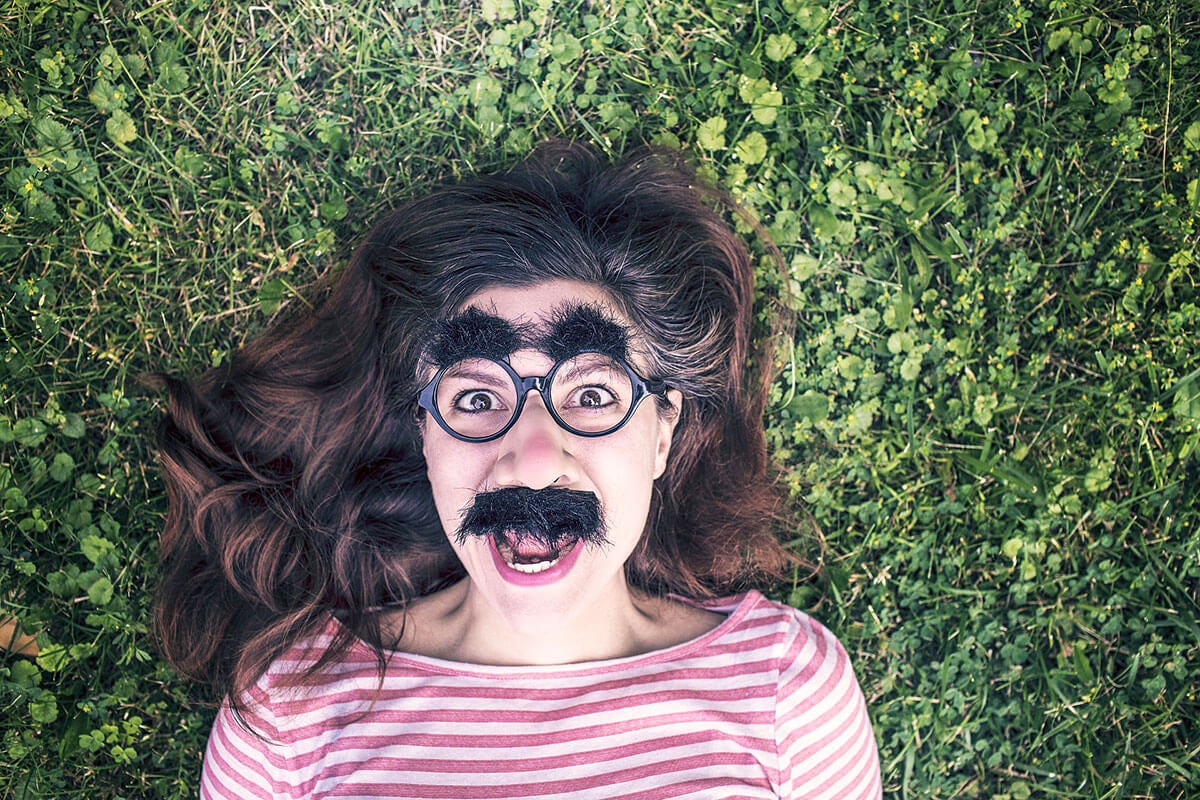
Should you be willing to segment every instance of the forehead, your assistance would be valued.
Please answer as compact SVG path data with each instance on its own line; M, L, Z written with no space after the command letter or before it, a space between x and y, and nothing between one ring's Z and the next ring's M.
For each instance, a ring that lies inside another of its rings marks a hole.
M602 309L616 321L628 328L628 320L617 309L608 292L595 285L577 281L555 280L541 282L526 286L495 286L484 289L474 294L463 303L458 312L473 308L520 325L544 326L566 309L583 306L590 306Z

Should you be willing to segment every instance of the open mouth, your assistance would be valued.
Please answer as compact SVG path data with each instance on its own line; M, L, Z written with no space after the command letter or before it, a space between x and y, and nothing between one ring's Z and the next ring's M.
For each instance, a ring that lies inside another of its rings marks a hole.
M494 537L495 548L507 566L515 571L528 575L534 575L547 571L556 565L576 547L579 541L577 537L571 537L552 545L538 539L510 532L505 533Z

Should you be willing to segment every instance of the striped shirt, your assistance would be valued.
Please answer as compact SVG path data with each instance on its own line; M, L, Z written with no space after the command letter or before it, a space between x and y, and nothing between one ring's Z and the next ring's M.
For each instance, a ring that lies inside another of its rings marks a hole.
M373 651L361 641L313 687L281 688L280 677L302 668L313 651L300 645L278 660L256 685L249 717L255 732L248 732L225 707L217 716L205 755L201 800L232 798L803 798L876 800L882 796L877 748L863 698L844 649L831 633L807 615L753 593L704 606L728 617L708 633L680 645L628 658L559 666L479 666L402 653L391 653L381 684ZM320 648L340 623L334 621L311 645Z

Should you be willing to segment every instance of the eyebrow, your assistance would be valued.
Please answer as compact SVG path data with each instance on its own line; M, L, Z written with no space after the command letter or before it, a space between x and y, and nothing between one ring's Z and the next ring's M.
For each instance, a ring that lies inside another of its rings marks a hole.
M558 362L584 351L592 351L627 361L630 337L628 328L598 304L573 303L556 308L549 317L544 331L533 335L530 325L518 324L472 306L455 316L434 322L425 356L437 367L444 368L466 358L484 358L505 362L512 353L525 347L534 347Z
M521 348L526 337L524 329L498 316L470 307L461 313L447 319L439 320L434 323L429 344L426 353L429 360L439 368L448 366L465 358L486 358L499 361L507 359L511 353Z
M501 373L498 377L494 372L490 372L483 369L470 369L466 370L448 372L443 375L443 381L467 381L495 387L511 388L511 382L506 374Z
M571 370L565 371L556 372L556 379L574 379L582 375L588 375L605 372L612 368L610 364L608 369L579 362L572 362Z
M570 304L555 310L544 333L537 337L537 347L557 362L584 351L594 351L622 360L627 360L629 345L629 330L603 308L594 304Z

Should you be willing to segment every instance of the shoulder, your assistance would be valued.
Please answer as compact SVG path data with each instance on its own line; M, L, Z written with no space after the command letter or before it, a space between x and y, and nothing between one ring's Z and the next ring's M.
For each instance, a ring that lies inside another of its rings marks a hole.
M286 743L293 738L298 730L330 726L343 714L356 713L371 701L377 690L379 678L379 663L373 651L360 641L354 640L347 651L337 659L313 671L324 653L336 639L348 633L332 614L323 628L315 634L298 641L273 662L259 680L238 698L239 713L245 724L278 743Z
M752 591L742 595L707 601L687 601L708 611L724 615L724 620L706 636L693 643L702 654L721 658L744 674L754 673L775 686L780 699L831 691L835 682L847 680L858 689L845 649L829 629L804 612L767 598L758 592Z
M779 630L780 657L786 670L811 675L833 672L840 674L849 674L853 678L849 657L843 645L829 629L813 617L801 611L773 601L765 600L767 607L762 613L773 615Z
M728 619L719 629L723 643L738 649L742 661L757 663L759 672L771 674L777 686L777 699L781 709L828 704L840 705L861 705L861 692L847 651L834 634L822 623L802 611L769 599L755 591L745 595L705 604L710 610L727 612Z
M777 672L775 719L782 796L875 800L881 795L880 769L877 748L864 697L846 649L827 627L803 612L764 598L755 603L749 618L757 618L772 631L773 664Z
M721 627L725 636L736 638L759 647L769 647L782 667L799 661L811 664L819 664L829 661L849 663L844 648L834 635L821 623L802 611L770 599L755 591L742 595L704 603L704 609L728 615L726 621Z
M844 703L848 695L860 692L846 648L827 627L811 616L799 610L762 597L755 606L753 615L770 625L774 637L773 648L780 677L780 698L818 703L821 697L833 697Z
M347 721L364 714L378 687L378 663L367 646L354 642L345 656L313 673L311 669L343 629L331 615L325 627L315 635L302 639L277 658L255 684L237 697L237 704L223 703L214 722L205 753L200 795L201 800L307 796L311 782L319 775L322 763L320 756Z

